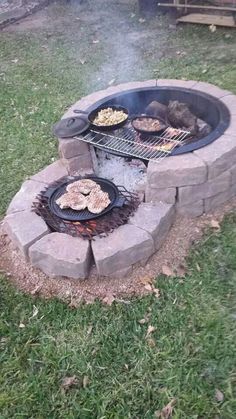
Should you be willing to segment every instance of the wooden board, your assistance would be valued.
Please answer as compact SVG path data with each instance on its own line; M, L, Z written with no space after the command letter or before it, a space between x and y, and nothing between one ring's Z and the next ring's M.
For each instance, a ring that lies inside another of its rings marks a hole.
M224 16L207 14L193 13L194 14L189 14L181 17L177 19L177 23L181 22L182 23L194 23L211 25L220 26L232 27L236 28L236 24L234 20L233 16Z
M173 7L179 9L179 8L194 9L210 10L223 11L236 12L236 4L234 7L224 6L217 6L193 4L188 4L187 0L184 4L182 4L178 1L180 0L174 0L174 1L171 5L171 3L158 2L158 6L167 7Z

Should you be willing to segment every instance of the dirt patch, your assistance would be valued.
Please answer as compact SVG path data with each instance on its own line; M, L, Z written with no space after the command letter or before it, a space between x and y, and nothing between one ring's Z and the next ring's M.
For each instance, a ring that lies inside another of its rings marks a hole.
M181 217L177 218L162 248L154 255L150 259L145 267L140 266L136 266L133 270L132 274L125 278L120 279L114 278L97 278L95 267L91 270L90 277L86 280L73 280L66 278L50 278L37 269L34 268L25 262L17 250L13 248L12 244L1 229L0 236L1 255L0 256L0 270L7 275L10 281L19 289L26 293L33 295L39 295L45 298L51 298L56 297L74 307L78 306L81 302L92 303L97 299L106 302L110 302L114 300L127 302L127 300L133 296L143 296L153 291L147 285L162 273L163 265L170 267L171 271L178 270L180 266L185 265L186 259L193 244L199 242L206 228L213 225L221 222L224 216L236 208L236 197L235 199L221 207L212 213L195 219L188 219Z

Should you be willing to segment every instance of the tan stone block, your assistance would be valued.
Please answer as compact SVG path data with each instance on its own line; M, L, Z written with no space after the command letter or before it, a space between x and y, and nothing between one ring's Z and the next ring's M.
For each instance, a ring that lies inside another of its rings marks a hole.
M149 163L147 171L147 177L148 183L150 188L168 188L180 186L199 184L204 182L207 178L207 169L206 165L202 160L192 153L188 153L178 156L174 156L168 157L157 163L153 162Z
M212 179L218 176L227 170L231 167L236 163L236 136L230 135L223 135L211 144L193 152L194 155L199 157L203 161L205 162L208 168L208 179Z
M203 183L199 185L188 186L180 187L178 190L178 201L181 206L196 202L201 200L215 195L219 193L227 190L230 188L231 176L230 172L228 171L213 179Z
M152 202L156 203L161 202L169 204L174 204L176 200L177 189L175 188L151 188L148 186L146 187L145 196L145 202Z

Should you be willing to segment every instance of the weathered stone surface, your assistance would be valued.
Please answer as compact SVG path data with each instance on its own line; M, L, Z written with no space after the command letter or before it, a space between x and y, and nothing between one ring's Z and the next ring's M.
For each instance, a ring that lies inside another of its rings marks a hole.
M13 198L8 208L7 213L8 214L25 210L30 210L32 206L32 203L35 199L38 194L44 189L45 189L46 185L45 183L38 182L31 180L27 180L22 184L21 188Z
M206 213L213 210L222 204L226 202L232 198L236 195L236 186L235 184L231 186L227 191L220 193L213 197L205 199L204 203L205 211Z
M231 94L226 96L221 99L220 100L229 108L231 115L236 115L236 95Z
M236 115L232 115L231 118L229 126L224 133L224 135L231 135L235 136L236 134Z
M226 96L231 94L231 92L222 89L217 86L213 85L209 83L203 82L198 82L194 85L193 89L199 91L201 91L208 94L213 96L217 98L222 98Z
M91 262L91 249L89 241L74 237L61 233L51 233L40 240L30 247L29 251L29 255L32 265L42 270L46 274L50 276L63 276L76 279L81 278L87 278Z
M207 168L205 164L202 160L192 153L188 153L178 156L174 156L164 159L158 163L152 162L149 163L147 173L147 177L150 188L168 188L180 186L192 185L202 183L206 180L207 176Z
M7 24L12 23L23 18L23 17L27 16L27 9L26 7L22 7L22 4L21 7L12 9L5 12L2 12L1 10L0 17L0 26L1 28L5 26Z
M4 224L3 226L5 231L15 245L26 258L27 256L29 247L38 240L42 237L49 233L49 229L43 219L34 213L30 211L23 211L21 212L7 215L4 220Z
M67 175L68 173L67 171L60 160L58 160L53 163L48 166L47 166L42 170L29 178L38 182L42 182L48 184L52 183Z
M231 175L229 171L228 171L215 178L203 183L199 185L188 186L180 187L178 191L178 201L181 206L193 203L202 199L210 197L227 190L230 186L231 179Z
M73 157L89 153L89 148L88 144L83 141L73 138L69 138L67 139L59 139L59 154L62 159L69 159Z
M170 228L173 223L175 214L174 206L161 203L157 204L147 203L142 203L138 208L134 216L130 218L129 223L139 228L144 230L151 235L154 241L155 249L158 250L161 246L165 239L168 232Z
M148 202L152 202L156 203L159 202L163 202L169 204L173 204L175 203L177 190L176 188L151 188L147 185L145 193L145 201Z
M202 215L204 211L204 200L199 200L201 201L194 202L194 203L182 206L179 204L176 205L176 210L178 214L189 217L194 218L192 217L197 217Z
M232 185L236 184L236 164L230 169L231 177L231 183Z
M211 144L193 152L195 156L197 156L201 159L207 164L208 168L208 179L212 179L216 177L227 170L231 167L236 163L236 136L230 135L223 135L218 139Z
M194 86L198 83L195 81L191 80L187 80L169 79L158 79L157 84L157 86L173 86L187 88L194 88Z
M126 224L120 227L108 236L103 238L97 237L91 244L97 270L100 276L108 276L125 268L129 267L143 259L150 257L154 252L154 244L151 235L145 231L133 225Z
M66 168L69 174L75 174L73 173L78 172L81 170L91 169L93 168L92 163L92 161L90 153L84 155L75 157L70 159L62 159L62 161Z

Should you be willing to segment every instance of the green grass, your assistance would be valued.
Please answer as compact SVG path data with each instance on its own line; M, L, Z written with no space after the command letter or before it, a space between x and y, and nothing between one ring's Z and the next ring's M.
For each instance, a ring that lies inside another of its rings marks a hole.
M44 301L24 296L10 287L6 281L1 281L1 344L0 409L2 418L120 418L152 418L155 411L161 409L174 397L178 400L172 417L182 419L220 417L226 419L235 417L236 405L235 383L236 379L235 347L236 331L235 314L236 240L235 217L231 216L224 224L222 232L209 237L204 246L198 246L188 260L189 273L184 280L177 278L169 279L159 278L157 282L161 295L160 299L149 297L133 300L129 305L115 304L111 307L103 307L99 303L74 310L57 301ZM85 376L89 376L89 385L85 388L71 388L64 394L60 387L63 377L74 375L81 379ZM150 311L149 324L157 328L153 335L156 347L150 347L145 338L148 325L140 325L138 321ZM225 397L223 403L217 402L214 397L216 389L220 389ZM34 304L38 309L38 316L31 318ZM88 336L89 325L94 327ZM21 321L26 328L18 328ZM196 268L196 262L200 267L199 273Z
M221 232L210 236L195 249L188 261L189 273L186 279L160 277L156 283L161 292L160 300L150 297L132 300L130 305L115 304L111 307L105 307L98 303L72 310L58 301L35 300L14 290L1 274L0 349L0 418L52 418L107 419L130 418L149 419L173 398L177 399L173 417L177 419L231 419L235 418L236 349L235 296L236 262L236 217L232 216L225 221ZM116 83L157 77L205 80L236 92L235 32L219 28L213 35L207 27L187 26L173 30L167 17L154 19L150 22L139 23L135 8L136 1L123 3L90 0L90 17L103 17L103 21L86 23L85 16L74 6L55 4L48 9L51 25L35 28L30 31L2 32L0 39L0 89L1 95L0 118L0 185L1 189L0 216L4 215L7 206L25 178L57 158L57 142L51 135L51 127L70 104L96 89L104 88L113 77ZM74 387L64 394L61 388L62 377L75 375L81 378L88 375L90 382L86 388ZM151 314L149 324L156 327L153 337L157 346L150 347L145 338L148 324L141 326L138 322L149 310ZM224 403L217 402L214 397L216 388L224 393ZM33 305L37 306L39 313L32 319ZM91 324L93 328L91 335L86 334ZM101 40L97 45L91 42L95 39ZM25 328L19 328L20 321L25 324ZM196 268L196 263L201 267L200 273ZM82 66L80 59L87 61Z

